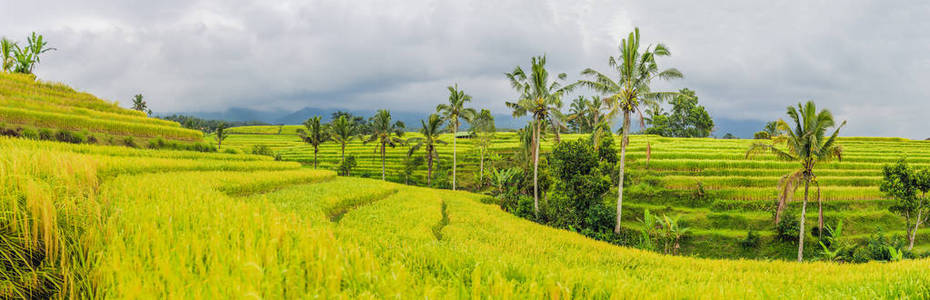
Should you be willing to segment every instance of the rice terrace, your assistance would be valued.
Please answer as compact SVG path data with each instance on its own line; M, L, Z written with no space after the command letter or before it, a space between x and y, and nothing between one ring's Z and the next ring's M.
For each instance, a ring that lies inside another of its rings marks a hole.
M845 5L801 2L769 3L535 2L336 1L228 2L204 0L185 3L0 3L0 298L5 299L719 299L930 299L930 132L925 114L930 110L929 4L862 1Z

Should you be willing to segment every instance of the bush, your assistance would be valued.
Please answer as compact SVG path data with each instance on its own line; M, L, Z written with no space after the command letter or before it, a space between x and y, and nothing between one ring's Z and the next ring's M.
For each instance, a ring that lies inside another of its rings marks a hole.
M166 142L163 138L159 137L154 139L150 139L148 143L147 148L152 149L162 149L166 147Z
M39 134L36 130L29 128L23 129L21 137L29 139L36 140L40 139Z
M134 148L138 148L139 146L135 141L133 137L129 136L128 136L123 139L123 145Z
M43 128L39 130L39 139L41 140L45 140L49 141L54 140L54 134L52 130L47 128Z
M776 239L785 242L797 242L799 235L800 226L799 221L797 216L786 214L781 219L776 226Z
M232 154L243 154L240 151L234 148L227 148L223 150L223 153Z
M579 139L574 141L563 142L555 146L549 157L550 166L549 171L554 183L548 204L547 215L551 217L551 221L555 226L565 228L572 227L580 229L598 224L586 224L589 215L595 217L591 222L597 222L602 214L598 212L588 212L592 209L601 211L604 207L600 204L604 195L609 191L610 185L606 177L602 175L598 167L599 161L596 153L588 141Z
M352 169L357 166L357 159L355 155L347 155L344 160L344 161L339 164L337 168L340 175L345 176L350 176Z
M751 228L747 233L747 237L739 241L739 246L745 250L749 250L757 248L761 243L761 239L759 235L755 233Z
M274 156L274 154L270 148L266 145L254 145L251 150L251 153L256 155L273 156Z
M62 142L68 143L79 144L86 142L85 136L80 133L70 131L63 129L56 131L55 140Z

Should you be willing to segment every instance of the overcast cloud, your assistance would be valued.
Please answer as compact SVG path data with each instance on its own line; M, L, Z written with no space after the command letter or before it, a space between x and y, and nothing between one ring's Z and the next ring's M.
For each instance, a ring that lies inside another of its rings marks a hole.
M918 1L659 1L228 1L0 1L0 34L21 41L31 30L43 33L58 51L46 54L37 72L41 79L63 82L107 99L127 103L131 95L142 92L155 112L222 111L229 107L295 110L304 107L360 109L383 107L401 111L428 111L447 97L445 86L457 83L475 98L475 105L506 113L503 102L515 96L502 74L527 63L532 55L547 54L551 72L567 72L573 80L585 66L606 71L606 58L617 53L618 40L638 25L647 43L663 42L671 48L673 56L659 61L661 67L677 67L687 78L658 85L665 89L692 88L715 118L770 120L783 116L785 107L809 98L832 110L838 119L850 121L844 135L875 135L923 138L930 136L930 2Z

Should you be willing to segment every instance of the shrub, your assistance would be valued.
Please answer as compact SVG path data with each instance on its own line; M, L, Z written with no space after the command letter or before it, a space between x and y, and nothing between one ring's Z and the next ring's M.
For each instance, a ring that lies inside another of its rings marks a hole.
M571 227L582 229L597 224L584 224L589 215L600 215L600 212L589 213L590 209L598 210L603 209L603 205L598 205L611 186L598 168L599 163L597 154L589 142L579 139L574 141L562 142L555 147L549 157L550 165L549 171L554 181L551 197L548 202L549 214L555 226L566 228Z
M243 154L240 151L234 148L227 148L223 150L223 153L232 154Z
M54 134L52 130L47 128L43 128L39 130L39 139L42 140L54 140Z
M73 132L63 129L61 129L56 132L55 136L55 140L68 143L78 144L86 142L86 138L81 133Z
M129 136L128 136L123 139L123 145L134 148L138 148L139 146L135 141L133 137Z
M785 214L776 226L776 239L785 242L797 242L799 234L800 227L799 226L799 221L797 217L793 215L789 215Z
M154 139L150 139L148 143L147 148L152 149L162 149L166 147L166 142L163 138L159 137Z
M273 156L274 156L274 154L270 148L266 145L254 145L251 150L251 153L256 155Z
M357 165L356 156L354 155L348 155L344 158L346 159L338 165L338 173L343 176L350 176L351 174L352 169L356 167Z
M745 250L749 250L757 248L761 243L761 239L759 235L755 233L751 228L747 233L747 237L739 241L739 246Z
M22 137L25 138L29 139L36 140L40 139L39 133L35 130L30 128L25 128L22 133Z

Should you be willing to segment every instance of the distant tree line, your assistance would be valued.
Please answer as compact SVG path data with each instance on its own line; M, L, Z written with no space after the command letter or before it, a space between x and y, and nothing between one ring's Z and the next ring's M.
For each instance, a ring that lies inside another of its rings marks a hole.
M205 133L212 133L222 126L229 127L263 125L272 125L268 123L260 121L233 121L213 120L209 120L187 115L174 114L169 116L159 117L161 119L178 122L182 127L190 129L199 130Z

